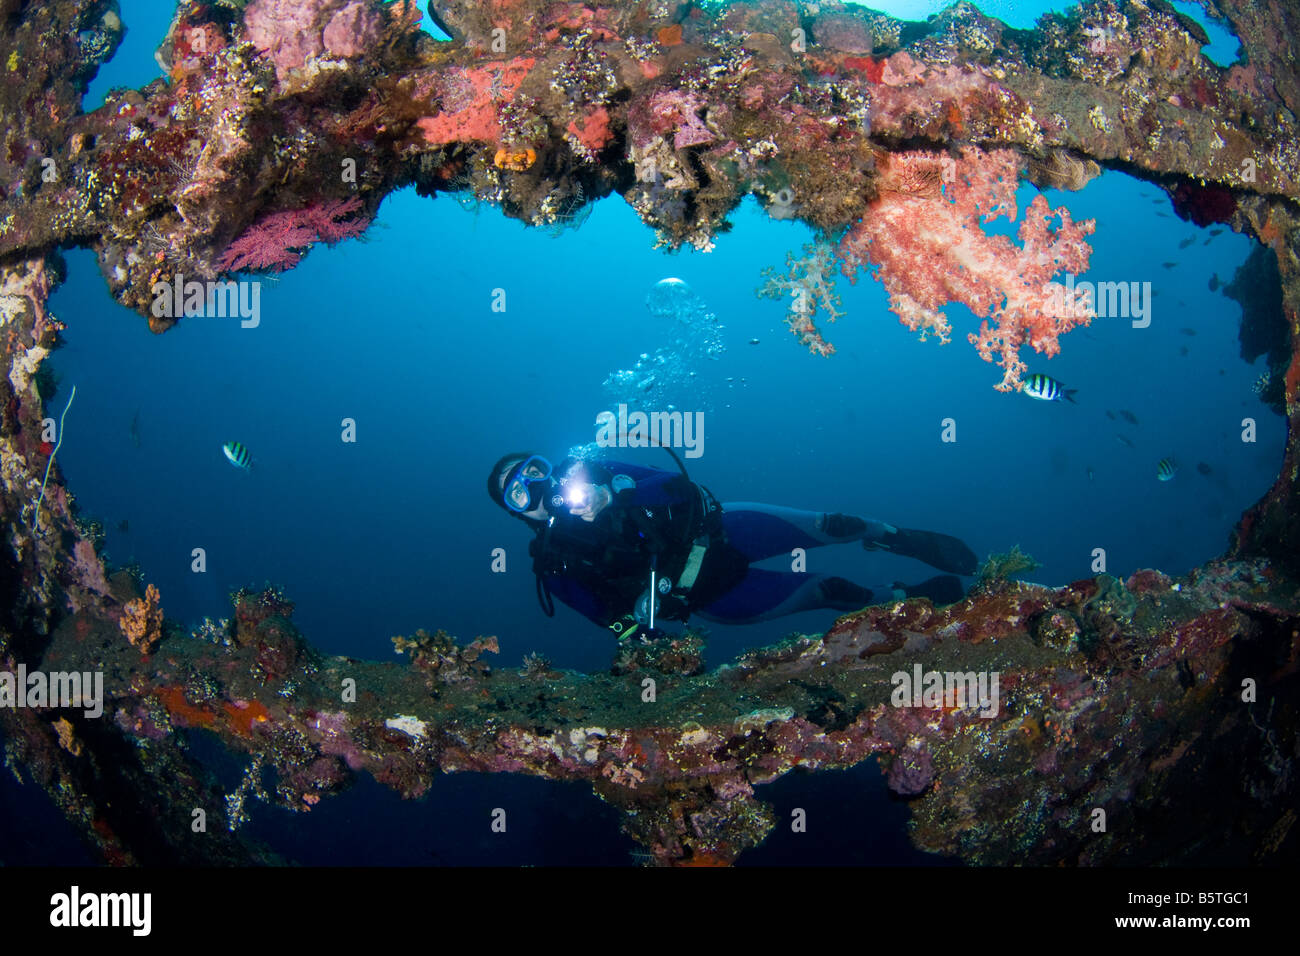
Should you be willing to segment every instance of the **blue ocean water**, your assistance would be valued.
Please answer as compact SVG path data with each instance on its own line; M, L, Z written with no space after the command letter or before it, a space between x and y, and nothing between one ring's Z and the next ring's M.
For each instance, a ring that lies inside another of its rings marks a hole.
M483 492L487 470L505 452L529 448L555 457L594 438L593 419L612 404L602 384L611 372L671 343L678 330L645 308L646 293L665 275L684 279L720 321L725 352L694 367L705 418L704 454L689 463L692 476L720 497L858 514L959 535L982 555L1019 545L1043 563L1033 579L1055 585L1090 575L1094 548L1105 548L1108 570L1121 576L1145 566L1181 573L1222 551L1237 515L1270 485L1280 461L1284 426L1250 390L1259 371L1236 359L1237 305L1206 285L1211 273L1228 279L1247 253L1248 240L1225 232L1204 246L1205 231L1159 214L1168 203L1122 174L1107 173L1081 193L1049 198L1098 221L1091 277L1154 283L1151 327L1106 317L1064 336L1061 355L1030 364L1078 391L1077 406L994 392L1000 374L962 339L978 322L953 306L953 343L920 342L890 314L878 282L841 283L846 318L824 329L838 353L823 359L800 349L783 325L784 304L754 297L763 270L812 239L805 227L771 221L749 200L713 252L664 255L620 198L601 200L581 227L558 236L443 197L430 202L405 191L387 198L367 239L312 252L298 268L262 284L260 325L244 329L237 318L187 320L160 337L111 301L88 251L69 254L70 277L52 304L70 328L53 364L65 387L78 386L59 460L83 509L103 519L112 560L139 563L180 621L225 616L227 593L243 583L278 582L297 603L296 622L325 651L375 657L391 653L390 636L424 627L498 636L506 666L537 650L562 667L591 670L609 662L607 636L564 608L550 620L536 610L525 529L498 510ZM840 546L811 552L809 568L872 583L928 577L922 564ZM745 628L715 628L710 650L714 661L796 630L821 630L833 615L810 613ZM220 447L230 439L244 443L255 459L250 473L229 466ZM1156 481L1156 464L1169 456L1182 465L1174 482ZM641 463L673 467L662 451L628 451ZM1258 442L1239 440L1245 416L1258 419ZM506 548L508 573L490 573L491 553ZM207 573L191 572L193 548L206 551ZM945 418L956 420L957 442L939 440ZM492 312L495 289L505 289L506 312ZM343 442L344 419L356 422L356 442ZM1107 414L1129 410L1138 424Z
M1018 545L1043 563L1032 580L1055 585L1091 575L1096 547L1119 577L1146 566L1180 574L1222 551L1236 517L1271 485L1281 460L1285 426L1250 389L1260 371L1237 358L1238 305L1207 286L1211 274L1227 281L1250 250L1243 236L1209 233L1176 219L1157 190L1110 171L1079 193L1047 193L1050 201L1097 223L1090 279L1151 282L1157 294L1150 328L1106 318L1064 336L1058 358L1029 357L1030 366L1078 389L1077 406L994 392L1001 370L980 360L964 336L979 324L962 306L952 306L953 343L921 342L897 321L878 282L840 283L846 318L821 330L839 351L828 359L807 354L783 325L784 304L755 297L762 271L813 239L802 224L772 221L749 199L711 253L654 251L652 235L618 196L600 200L580 227L559 233L526 228L490 208L403 191L387 198L365 239L313 251L297 269L261 283L261 324L243 329L237 319L190 318L160 337L111 300L89 251L69 252L69 277L51 308L67 324L66 345L51 361L62 385L49 406L56 413L77 386L58 460L83 512L104 522L111 561L139 564L172 618L188 623L229 614L228 593L242 584L276 582L296 601L295 623L322 652L389 659L392 635L442 627L462 639L496 634L504 667L538 651L559 667L593 672L609 666L614 639L562 605L550 620L536 606L525 531L483 493L487 469L504 452L529 448L554 457L593 439L595 414L612 406L605 378L657 349L670 353L683 330L645 307L647 292L668 275L684 279L721 326L720 355L677 357L698 383L681 407L705 412L705 453L688 466L718 497L859 514L962 536L981 557ZM441 779L428 800L408 805L368 782L302 816L258 807L252 831L305 862L625 862L614 816L584 788L514 778L454 776ZM873 809L856 840L768 844L745 862L917 862L902 836L903 806L889 800L872 765L838 775L792 776L759 793L777 804L837 806L848 791ZM123 2L128 43L94 83L86 107L96 106L108 84L140 84L158 76L151 57L172 5ZM809 568L866 583L921 580L934 572L918 562L840 547L809 551ZM508 850L447 836L446 821L509 798L536 815ZM836 613L810 612L750 627L708 627L711 666L794 631L824 631ZM233 439L249 447L256 465L246 474L224 461L221 445ZM1171 456L1183 466L1172 482L1156 481L1156 463ZM608 839L576 852L595 815ZM662 451L644 450L628 460L672 468ZM490 573L493 549L507 549L508 573ZM1258 420L1258 442L1241 442L1241 420ZM957 442L939 440L945 418L956 419ZM193 548L205 549L206 572L191 571ZM343 442L344 419L355 421L356 442ZM492 311L495 290L505 290L506 311ZM1023 185L1021 207L1037 192Z

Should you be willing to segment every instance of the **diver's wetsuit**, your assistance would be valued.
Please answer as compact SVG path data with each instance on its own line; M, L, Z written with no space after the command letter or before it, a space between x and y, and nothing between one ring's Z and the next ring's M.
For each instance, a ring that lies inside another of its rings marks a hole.
M889 527L881 522L863 518L866 527L843 536L834 536L821 529L826 514L752 502L724 503L722 520L729 544L741 552L750 563L781 555L790 556L794 548L806 549L860 540L873 541L884 537ZM826 584L843 580L820 574L748 568L743 578L717 599L695 610L702 617L722 623L741 624L766 620L802 611L820 609L855 610L867 603L860 598L838 599ZM890 596L891 591L885 590L883 596Z
M622 634L631 608L648 588L651 557L655 556L658 574L680 582L692 545L706 538L708 544L694 584L686 595L666 596L660 618L681 619L691 612L718 622L741 624L817 608L853 610L871 602L872 591L826 575L751 569L750 563L803 548L880 538L891 528L881 522L852 519L848 533L833 535L824 530L826 514L750 502L723 505L721 519L708 528L701 517L710 502L684 475L625 463L603 461L598 464L612 474L628 475L636 487L620 492L592 523L565 513L555 515L549 530L540 533L533 549L536 570L548 593L598 624Z

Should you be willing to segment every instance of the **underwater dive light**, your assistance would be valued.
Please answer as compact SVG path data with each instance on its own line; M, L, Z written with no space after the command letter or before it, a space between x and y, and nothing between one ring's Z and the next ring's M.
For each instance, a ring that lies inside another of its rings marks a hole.
M593 488L591 484L586 482L575 483L565 491L565 499L567 506L573 509L580 509L586 507L590 499Z

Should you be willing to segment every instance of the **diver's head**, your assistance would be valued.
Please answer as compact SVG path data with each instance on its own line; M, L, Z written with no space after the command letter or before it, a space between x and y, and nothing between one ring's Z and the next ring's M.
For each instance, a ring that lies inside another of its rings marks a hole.
M488 477L487 486L490 497L508 512L530 523L543 524L549 519L546 507L548 494L552 486L552 467L549 461L540 455L528 452L508 454L497 461Z

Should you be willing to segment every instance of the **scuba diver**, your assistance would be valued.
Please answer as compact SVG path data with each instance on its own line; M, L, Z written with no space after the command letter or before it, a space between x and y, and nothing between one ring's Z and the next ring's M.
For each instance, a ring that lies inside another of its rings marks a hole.
M653 638L657 621L684 621L693 614L717 623L746 624L812 609L856 610L874 602L926 595L938 605L961 600L965 590L956 574L974 574L976 555L959 539L940 533L900 528L881 521L843 514L814 512L751 502L720 504L706 488L691 481L678 455L667 447L681 474L627 463L567 458L557 467L539 454L524 452L505 455L493 467L486 484L491 499L536 532L530 547L539 602L547 616L553 616L555 598L622 638ZM945 573L911 587L867 588L837 576L751 568L752 563L792 551L858 541L868 550L882 550L918 559Z

